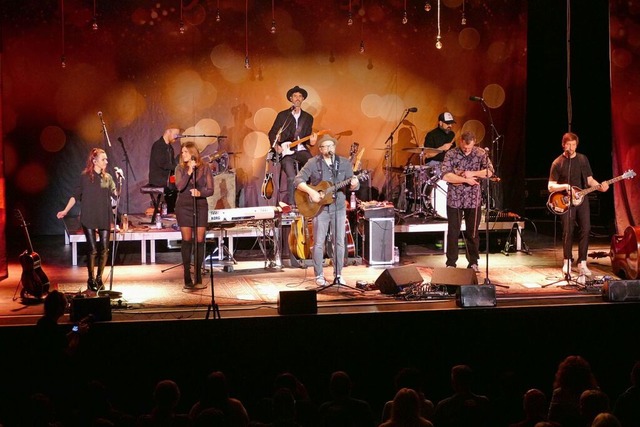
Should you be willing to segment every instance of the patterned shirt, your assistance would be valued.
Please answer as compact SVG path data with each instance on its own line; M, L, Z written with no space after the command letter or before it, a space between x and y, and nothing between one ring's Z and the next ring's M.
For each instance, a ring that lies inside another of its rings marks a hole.
M481 148L474 146L470 154L466 155L461 149L457 147L446 152L441 168L442 176L448 173L453 173L461 177L465 171L474 171L485 170L488 164L490 173L493 173L493 166L485 150ZM481 185L456 184L448 183L447 202L447 206L454 208L475 208L480 206L482 202L482 198Z

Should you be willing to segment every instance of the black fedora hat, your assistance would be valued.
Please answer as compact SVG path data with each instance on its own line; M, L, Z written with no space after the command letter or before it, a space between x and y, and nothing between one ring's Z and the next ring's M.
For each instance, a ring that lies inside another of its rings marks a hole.
M289 101L292 95L292 94L297 92L302 94L305 100L306 99L308 95L307 91L303 89L296 85L296 86L288 90L286 96Z

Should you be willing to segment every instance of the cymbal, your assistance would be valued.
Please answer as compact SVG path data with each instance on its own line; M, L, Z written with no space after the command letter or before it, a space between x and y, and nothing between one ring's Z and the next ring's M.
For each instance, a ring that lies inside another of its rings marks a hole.
M415 153L423 153L426 155L430 155L434 156L442 152L443 150L427 147L410 147L406 148L403 148L402 151L405 151Z

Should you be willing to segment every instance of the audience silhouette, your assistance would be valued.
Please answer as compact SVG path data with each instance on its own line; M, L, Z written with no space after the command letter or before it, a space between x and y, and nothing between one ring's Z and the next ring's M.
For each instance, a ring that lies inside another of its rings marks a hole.
M578 427L583 425L583 421L580 412L580 396L586 390L598 388L598 384L589 364L583 357L576 355L572 355L567 357L560 363L556 372L553 387L553 392L550 404L549 411L548 420L558 422L564 427Z
M331 375L330 382L330 389L331 399L320 406L319 410L318 425L322 427L336 427L347 426L351 427L362 426L371 426L375 425L370 405L365 401L351 397L352 382L347 373L343 371L336 371Z
M468 365L456 365L451 370L451 383L454 393L453 395L440 401L436 406L433 419L435 427L470 427L491 426L491 411L489 399L485 396L476 394L472 391L473 381L473 371Z
M433 424L425 418L421 416L421 398L415 390L408 388L401 388L396 394L393 400L391 412L391 419L381 424L380 427L433 427Z
M153 395L155 405L149 414L142 415L138 421L138 426L143 427L172 427L191 426L190 420L187 414L180 414L176 413L176 408L180 399L181 395L179 387L174 381L168 380L161 380L156 386Z
M637 361L633 366L631 371L630 378L631 386L618 397L615 403L613 413L618 419L623 427L640 426L640 361Z
M525 417L522 421L510 425L509 427L533 427L538 423L542 421L546 421L548 412L548 402L544 393L538 389L530 389L524 394L523 401L523 409Z
M203 410L211 408L216 409L223 413L227 425L234 427L246 427L249 422L249 417L245 408L240 400L229 397L226 377L223 372L215 371L208 375L205 382L200 400L193 405L188 416L194 421Z
M434 410L434 404L424 396L422 383L423 384L421 372L417 369L413 368L404 368L399 371L394 380L396 392L404 388L408 388L414 390L418 395L420 402L420 415L429 421L433 416ZM386 421L390 419L393 406L393 401L389 401L384 404L382 415L382 422Z

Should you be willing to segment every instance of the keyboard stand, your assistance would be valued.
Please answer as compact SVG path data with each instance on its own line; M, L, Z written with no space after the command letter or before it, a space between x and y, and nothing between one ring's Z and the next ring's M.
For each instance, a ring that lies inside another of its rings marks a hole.
M149 186L141 187L140 192L144 194L149 194L151 199L152 204L154 208L153 213L150 221L146 224L155 224L156 217L160 212L161 201L163 200L164 192L164 187Z

